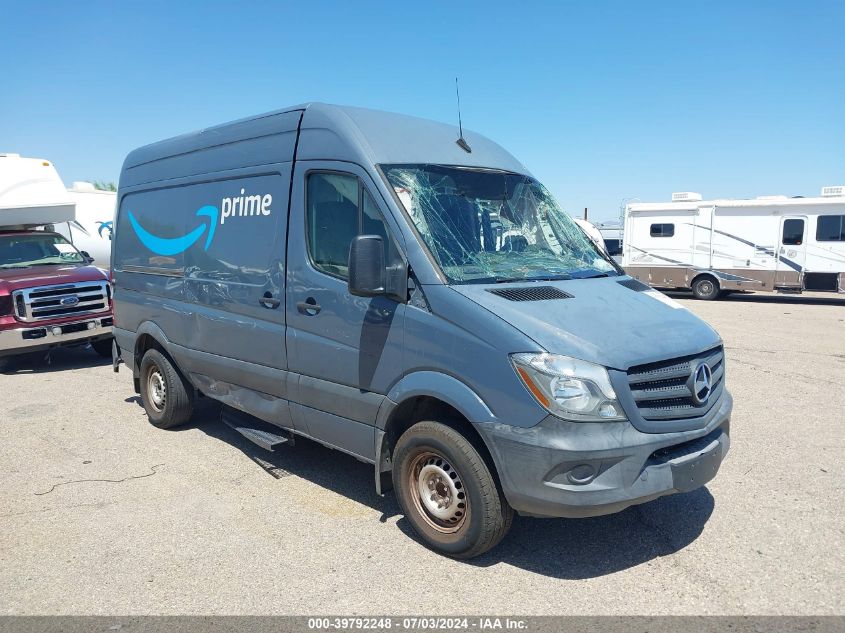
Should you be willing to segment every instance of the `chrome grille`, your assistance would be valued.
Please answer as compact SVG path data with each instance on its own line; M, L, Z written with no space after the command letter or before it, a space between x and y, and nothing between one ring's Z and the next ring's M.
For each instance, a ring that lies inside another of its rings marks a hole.
M109 311L110 287L107 281L94 281L48 286L44 286L14 291L15 316L21 321L29 322L99 313Z
M724 367L723 349L719 347L701 354L634 367L627 371L628 381L634 401L642 418L651 421L665 421L702 416L717 402L723 389ZM703 363L709 367L711 374L711 386L709 396L703 404L699 404L693 395L693 372Z

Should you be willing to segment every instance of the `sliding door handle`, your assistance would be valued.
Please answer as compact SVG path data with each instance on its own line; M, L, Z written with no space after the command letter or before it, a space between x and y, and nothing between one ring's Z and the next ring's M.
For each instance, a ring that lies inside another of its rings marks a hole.
M270 309L274 309L280 306L281 300L274 298L268 291L259 299L259 303L264 307Z
M321 309L321 306L317 304L316 300L312 297L308 297L305 301L298 302L297 307L298 311L303 314L309 316L313 316L319 313Z

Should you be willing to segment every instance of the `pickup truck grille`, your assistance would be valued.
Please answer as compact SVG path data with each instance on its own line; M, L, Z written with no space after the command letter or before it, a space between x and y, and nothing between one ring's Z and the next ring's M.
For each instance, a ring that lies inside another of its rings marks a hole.
M99 313L109 311L111 295L109 283L105 281L94 281L48 286L43 286L14 291L12 295L17 319L26 322L31 322Z
M633 367L626 373L634 401L642 418L649 421L668 421L703 416L718 401L723 389L724 367L724 356L722 347L717 347L701 354ZM709 387L705 396L704 381L700 380L696 384L696 373L698 369L699 378L709 377ZM699 369L700 365L706 365L709 370Z

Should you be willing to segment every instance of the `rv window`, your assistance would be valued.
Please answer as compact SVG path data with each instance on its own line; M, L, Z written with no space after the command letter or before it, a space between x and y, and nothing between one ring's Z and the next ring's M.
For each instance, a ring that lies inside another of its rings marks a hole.
M837 215L835 216L819 216L817 226L816 241L845 241L845 215Z
M615 256L622 255L622 240L618 239L604 239L605 248L610 256Z
M674 231L675 227L674 224L652 224L650 228L650 235L653 237L671 237L674 235Z
M786 219L783 224L782 245L800 245L803 243L804 227L804 219Z
M314 267L322 272L344 279L348 278L348 261L350 245L353 237L359 234L378 235L384 239L386 262L391 264L401 260L398 250L391 239L386 225L372 197L356 176L333 173L316 172L309 174L307 184L307 212L308 250Z

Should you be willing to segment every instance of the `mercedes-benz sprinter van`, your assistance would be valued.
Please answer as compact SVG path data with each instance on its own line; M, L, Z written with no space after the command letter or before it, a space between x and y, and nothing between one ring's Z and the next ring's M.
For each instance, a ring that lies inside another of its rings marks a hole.
M514 511L530 516L581 517L611 513L664 495L698 488L713 477L728 450L732 400L725 386L725 359L719 334L683 307L629 277L592 242L520 162L488 138L436 122L384 112L312 103L210 128L137 149L128 155L121 172L112 265L115 285L115 361L129 365L150 421L162 429L187 422L198 396L221 401L224 420L267 449L302 435L374 465L376 492L393 489L409 522L427 545L450 556L468 558L489 550L507 533Z

